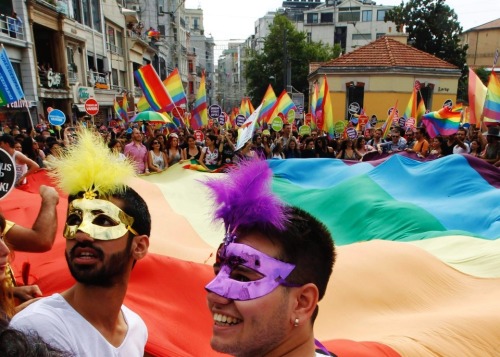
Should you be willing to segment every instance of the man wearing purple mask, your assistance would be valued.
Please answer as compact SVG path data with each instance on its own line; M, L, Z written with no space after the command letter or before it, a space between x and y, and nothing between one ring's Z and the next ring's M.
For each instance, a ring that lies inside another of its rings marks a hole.
M332 355L314 338L313 325L318 312L318 302L324 296L335 258L335 250L332 237L324 225L305 211L284 204L270 192L270 180L273 174L265 161L251 161L232 171L225 179L208 181L206 185L211 189L218 207L214 218L224 221L227 234L217 252L214 268L216 276L206 287L208 305L214 320L211 347L216 351L236 356L317 356Z
M54 163L54 169L51 173L57 181L60 188L68 194L69 200L67 216L63 234L66 239L65 254L69 269L76 282L72 287L65 291L39 300L29 306L13 318L10 327L24 331L35 331L47 342L73 356L143 356L148 335L146 325L138 315L123 305L131 272L137 260L144 258L148 251L151 220L147 205L139 195L124 183L135 172L131 163L117 160L101 138L88 131L82 131L75 145L70 147L64 157Z

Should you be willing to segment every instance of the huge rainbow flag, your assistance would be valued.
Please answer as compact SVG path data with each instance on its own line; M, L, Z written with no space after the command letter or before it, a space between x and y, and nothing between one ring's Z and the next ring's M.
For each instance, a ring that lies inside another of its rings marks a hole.
M273 189L284 201L305 208L329 227L338 247L338 256L326 295L321 304L315 327L315 336L339 356L494 356L499 354L500 319L500 170L475 157L464 155L453 155L432 161L418 162L402 154L371 162L350 163L335 159L296 159L267 161L274 173ZM204 285L212 278L213 253L223 237L223 227L211 224L212 205L205 187L198 181L214 175L184 169L177 163L163 173L135 179L130 183L147 201L152 214L151 252L133 269L125 304L141 315L150 330L146 351L155 356L221 356L210 349L209 342L213 321L206 306ZM31 262L30 283L37 283L46 295L61 291L74 284L65 263L62 231L67 205L64 197L58 205L58 228L56 241L51 251L37 254L15 253L14 269L19 280L22 262ZM24 190L16 189L0 202L5 217L26 226L33 224L39 205L38 185L49 182L43 171L31 176Z

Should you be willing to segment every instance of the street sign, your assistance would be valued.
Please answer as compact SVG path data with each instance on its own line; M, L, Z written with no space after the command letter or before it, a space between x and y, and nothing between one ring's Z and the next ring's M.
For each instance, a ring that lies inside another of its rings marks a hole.
M219 105L213 104L215 105L211 105L208 109L208 116L213 119L218 119L222 113L222 109Z
M175 106L172 112L173 116L180 119L184 117L185 111L182 107Z
M56 126L60 126L64 124L66 120L66 116L65 115L61 110L57 109L52 109L48 115L48 120L50 124Z
M99 111L99 103L94 98L90 98L85 101L84 106L85 110L87 114L93 116L93 115L97 115Z

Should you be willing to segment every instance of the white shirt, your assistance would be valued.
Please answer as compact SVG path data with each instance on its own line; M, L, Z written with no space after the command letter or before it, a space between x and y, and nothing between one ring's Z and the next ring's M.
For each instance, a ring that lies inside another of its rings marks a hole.
M55 294L49 297L44 298L30 305L13 317L9 327L23 331L35 331L48 343L78 357L104 357L113 356L128 357L143 356L148 334L146 325L138 315L123 305L121 310L128 327L126 335L120 347L114 347L101 335L99 331L70 306L60 294Z
M470 149L469 144L464 142L464 144L466 147L466 149L461 148L459 145L455 145L453 148L453 154L460 154L464 153L466 154L470 152Z

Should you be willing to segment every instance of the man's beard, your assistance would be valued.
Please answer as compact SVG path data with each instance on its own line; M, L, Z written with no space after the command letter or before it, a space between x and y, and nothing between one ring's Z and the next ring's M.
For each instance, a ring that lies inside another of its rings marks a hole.
M110 287L119 282L126 272L129 261L132 239L128 238L126 247L123 251L112 254L106 262L104 262L104 254L101 249L92 245L92 242L81 242L76 244L69 253L65 252L66 260L71 273L75 280L82 284L86 285L104 287ZM81 265L72 263L74 257L74 253L77 248L84 248L89 246L97 252L98 258L103 263L102 267L98 269L93 266Z

